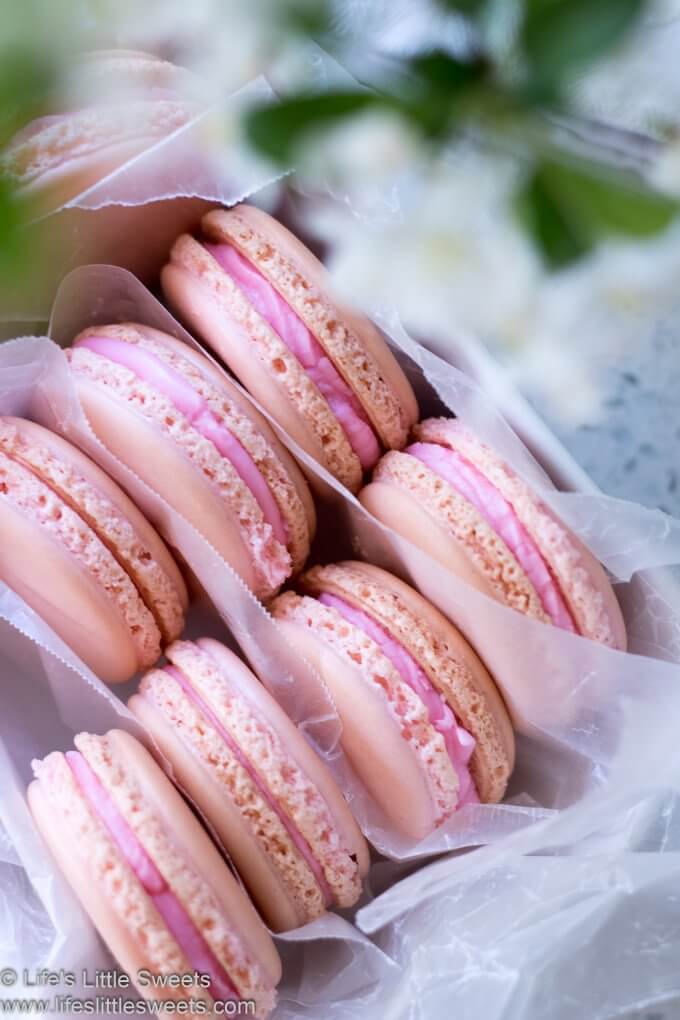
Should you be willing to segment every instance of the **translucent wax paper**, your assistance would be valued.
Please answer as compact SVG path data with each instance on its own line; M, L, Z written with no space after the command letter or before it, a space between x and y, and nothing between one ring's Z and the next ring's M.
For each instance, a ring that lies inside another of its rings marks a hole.
M561 494L472 379L410 339L388 308L373 310L415 386L423 414L456 412L492 443L599 556L614 576L629 630L631 653L623 654L528 620L476 593L366 514L359 504L283 436L314 479L320 498L320 553L327 559L361 554L419 585L477 645L505 696L517 730L518 764L504 805L467 807L417 847L398 837L375 812L338 749L339 726L331 700L282 645L274 623L207 543L131 474L125 482L138 500L191 549L189 564L218 609L218 617L202 604L192 613L188 634L209 632L235 642L333 768L368 836L381 854L373 866L363 902L352 918L330 916L278 940L286 968L276 1020L307 1016L335 1020L466 1018L602 1020L679 996L680 906L680 814L677 796L680 767L675 720L680 717L680 597L674 574L680 559L680 524L662 514L606 497L591 489ZM5 588L0 595L0 766L3 778L0 841L0 966L88 969L113 965L48 858L31 823L23 797L32 757L69 745L75 732L118 726L139 732L115 691L104 687L21 601ZM83 417L59 347L45 338L15 341L0 348L0 410L53 424L105 460ZM78 269L65 280L54 308L49 335L61 345L88 324L136 319L188 339L179 325L142 286L122 270L98 266ZM513 424L532 445L536 422L517 405ZM571 465L554 443L548 465L568 477ZM489 361L486 375L508 392Z
M147 282L155 278L177 233L195 228L202 214L214 204L232 204L278 177L281 172L237 144L240 114L244 105L273 98L272 89L262 77L219 102L202 109L190 122L152 145L88 189L63 204L42 214L26 228L30 243L39 255L40 274L34 273L29 286L20 292L5 293L0 283L0 323L46 322L61 278L71 268L93 262L105 262L125 267ZM131 243L131 238L145 237L145 245Z

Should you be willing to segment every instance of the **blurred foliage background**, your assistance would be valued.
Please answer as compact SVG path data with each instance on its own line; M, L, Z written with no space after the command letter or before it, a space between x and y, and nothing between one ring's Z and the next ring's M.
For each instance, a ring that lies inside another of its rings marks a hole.
M247 110L240 138L280 168L296 167L293 183L308 196L308 228L326 247L338 285L364 305L392 303L412 331L443 344L452 331L475 334L492 346L539 407L568 432L626 405L628 389L639 385L616 375L625 395L611 395L614 367L639 380L635 359L658 342L653 326L672 315L680 270L680 61L680 0L191 0L0 0L0 147L32 118L89 102L74 76L74 55L84 50L117 46L150 50L197 72L216 99L265 74L281 100ZM25 242L24 224L34 215L29 196L11 179L0 176L0 274L5 290L35 274L37 255ZM664 343L653 352L667 379L673 376L678 350ZM655 428L675 443L680 421L666 410ZM586 462L594 434L576 431ZM335 202L313 201L330 192ZM659 415L659 401L646 414Z
M343 27L342 10L353 5L327 0L281 0L192 5L188 17L178 5L105 0L25 0L20 4L4 0L0 43L0 147L33 117L56 110L76 51L138 40L212 78L220 61L231 70L222 84L229 88L253 74L270 70L282 56L313 40L342 62L347 55L358 71L356 84L340 89L305 90L285 96L280 104L250 111L246 134L256 150L287 167L303 160L313 138L372 111L401 119L405 131L417 131L424 155L436 156L438 150L460 139L473 139L480 147L512 152L523 161L523 172L512 197L517 216L547 265L556 269L580 258L606 235L649 236L663 229L677 213L677 198L658 189L639 167L625 166L593 135L586 156L555 118L574 118L570 89L577 75L623 46L650 8L648 0L443 0L433 3L454 29L454 35L376 68L374 52L362 53L362 41ZM26 269L20 246L21 223L30 213L9 180L0 177L1 269Z

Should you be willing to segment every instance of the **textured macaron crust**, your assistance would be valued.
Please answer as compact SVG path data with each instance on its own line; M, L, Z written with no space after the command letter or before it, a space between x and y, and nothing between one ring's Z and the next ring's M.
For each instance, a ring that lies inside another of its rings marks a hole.
M160 656L162 644L175 639L182 632L188 599L184 583L174 560L155 531L115 483L79 451L59 437L30 421L0 417L0 519L4 536L0 553L0 576L29 603L101 678L109 682L126 681L138 670L150 667Z
M312 568L299 578L301 594L286 592L273 601L272 612L293 645L316 665L334 697L343 726L343 745L357 772L392 822L409 837L422 838L467 803L498 801L503 797L514 762L514 739L505 706L486 668L455 628L413 589L380 568L357 561Z
M286 930L310 922L332 906L349 907L357 901L368 865L367 847L332 777L261 683L234 654L217 642L202 638L198 643L178 641L165 651L170 665L147 673L128 706L154 737L181 782L218 833L263 916L274 930Z
M135 982L139 971L146 968L158 977L198 973L207 977L206 983L174 987L160 981L138 990L147 998L202 999L207 1003L235 999L254 1000L258 1017L266 1017L275 1003L275 986L280 976L280 960L266 931L216 849L172 785L147 752L134 738L118 730L99 737L83 733L75 738L76 751L54 752L32 765L36 776L27 797L39 830L114 956Z
M626 645L625 628L619 606L603 568L577 538L562 524L523 480L466 426L456 419L428 419L413 428L414 442L403 451L386 454L375 470L372 481L359 495L366 509L430 553L435 540L440 561L483 592L529 616L622 650Z
M364 473L375 465L382 449L402 448L419 411L410 385L379 333L368 320L338 306L329 296L329 283L322 266L302 243L273 218L251 206L240 205L230 210L214 210L203 217L200 239L183 234L175 244L161 278L168 299L286 431L310 454L350 489L357 491Z
M55 205L73 198L155 143L186 125L199 109L191 94L189 73L150 55L133 51L99 51L86 56L76 64L75 73L80 76L83 95L96 97L77 108L51 114L32 121L11 140L0 157L0 169L26 192Z
M202 533L262 599L271 596L289 575L303 567L316 523L313 505L307 486L297 466L264 421L217 368L187 345L148 327L128 324L89 328L79 335L67 353L87 417L103 443Z

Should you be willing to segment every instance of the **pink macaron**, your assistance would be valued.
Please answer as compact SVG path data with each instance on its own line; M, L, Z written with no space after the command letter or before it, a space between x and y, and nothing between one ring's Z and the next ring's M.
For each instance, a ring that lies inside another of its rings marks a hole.
M337 304L325 269L301 241L269 215L252 206L239 205L229 210L214 210L203 217L198 237L184 234L176 242L161 277L165 295L196 335L208 343L258 401L303 449L354 492L360 487L364 474L374 466L382 450L402 448L418 415L417 403L407 379L379 331L368 319Z
M266 422L217 367L189 346L159 331L137 324L91 326L77 337L67 355L85 413L100 442L203 535L261 599L267 599L306 561L315 526L315 512L308 486L292 457L274 435ZM163 530L163 514L158 510L158 527Z
M483 663L455 627L415 590L381 568L357 561L314 567L297 579L300 593L284 592L273 601L272 613L294 649L315 666L328 687L342 721L342 745L355 770L396 830L413 839L423 839L466 804L501 800L514 764L514 736L505 705Z
M156 663L163 645L177 638L183 630L188 597L180 571L162 540L124 492L83 453L45 428L20 418L0 417L0 578L26 601L100 678L108 682L127 681L137 672Z
M70 69L72 79L84 98L75 104L60 97L61 109L53 110L29 123L11 139L0 156L0 170L42 209L48 211L84 192L136 156L189 123L199 110L196 81L190 73L150 54L129 50L103 50L83 54Z
M369 850L332 776L270 694L237 656L217 641L202 638L198 642L178 641L165 650L169 664L146 674L128 706L155 739L181 783L218 834L261 913L272 929L280 931L304 925L334 907L349 908L358 900L368 865Z
M387 453L375 469L371 483L360 492L359 499L371 513L478 590L508 606L537 619L619 649L626 649L625 627L619 605L603 567L573 533L554 514L524 480L469 428L457 419L441 418L425 420L413 428L414 442L403 451Z
M146 1000L172 1000L174 1013L192 1012L190 1000L200 1004L205 1014L215 1010L213 1004L241 1000L253 1002L251 1014L264 1019L275 1004L275 989L281 974L279 957L270 937L249 901L197 819L145 748L126 732L114 730L101 737L81 732L75 739L76 750L52 753L33 763L36 778L28 790L28 803L44 841L115 958Z

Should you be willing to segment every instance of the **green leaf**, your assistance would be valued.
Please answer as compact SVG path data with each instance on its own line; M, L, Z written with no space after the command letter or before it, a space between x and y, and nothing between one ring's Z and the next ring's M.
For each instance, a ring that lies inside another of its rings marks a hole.
M16 191L15 187L7 178L0 176L0 282L5 292L10 294L12 285L30 272L32 263L36 263L35 252L31 252L29 239L24 227L32 211L31 207Z
M599 239L613 236L643 238L652 236L667 227L680 210L680 205L674 199L650 190L639 180L627 174L613 174L593 165L573 166L547 161L538 165L518 195L518 209L523 223L535 239L547 262L554 267L565 265L586 253Z
M528 66L529 89L539 98L554 94L567 76L603 55L619 44L639 19L646 6L646 0L527 0L525 17L520 34L519 44Z
M376 104L377 98L372 92L338 91L294 97L277 104L270 104L254 107L246 113L245 122L246 135L251 144L263 154L274 161L283 164L292 163L297 148L307 135L322 128L329 127Z
M466 62L443 50L434 50L411 59L408 64L410 70L431 88L453 94L478 84L486 78L491 67L483 57L476 57Z
M426 136L437 139L443 138L451 128L453 121L465 111L477 100L489 77L490 65L483 56L476 56L465 62L443 50L434 50L412 58L406 65L408 87L397 96L383 97L383 101L413 121Z
M27 49L21 47L3 53L0 62L0 145L6 143L14 133L32 119L45 112L48 107L50 91L55 82L55 70L46 56L39 55Z
M332 29L332 14L328 0L291 0L283 4L280 10L281 22L287 30L302 35L317 37L328 34Z
M547 264L554 269L560 268L586 254L592 245L592 239L581 234L577 224L573 224L558 200L552 194L549 184L540 169L535 171L516 196L516 207L521 223L534 241Z
M450 11L474 17L482 13L487 5L488 0L438 0L441 6Z
M680 209L676 199L652 190L639 179L628 174L615 174L590 166L579 168L555 163L544 165L543 172L550 177L552 192L559 194L562 205L573 217L592 224L593 230L600 234L618 234L641 238L652 236L668 226Z

